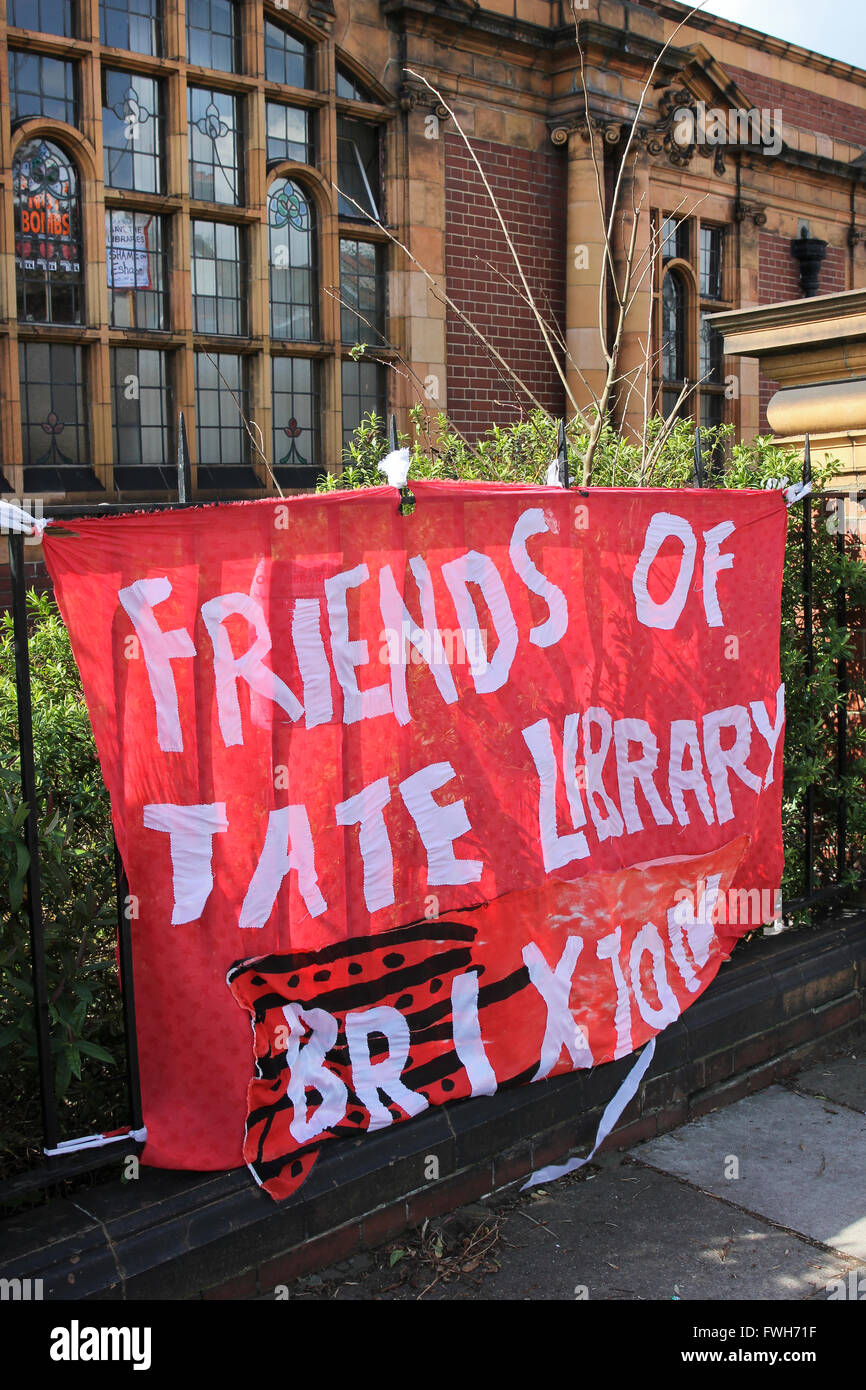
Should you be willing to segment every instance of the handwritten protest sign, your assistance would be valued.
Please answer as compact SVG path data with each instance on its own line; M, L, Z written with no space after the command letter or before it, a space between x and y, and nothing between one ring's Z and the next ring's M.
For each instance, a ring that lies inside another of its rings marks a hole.
M579 490L415 481L415 513L400 516L392 488L74 522L74 536L45 529L45 553L82 677L130 890L147 1161L163 1167L222 1168L244 1161L276 1197L295 1190L325 1140L407 1119L432 1105L624 1056L673 1020L707 985L739 936L772 917L781 873L781 802L784 695L779 676L780 597L787 510L780 494L745 491Z

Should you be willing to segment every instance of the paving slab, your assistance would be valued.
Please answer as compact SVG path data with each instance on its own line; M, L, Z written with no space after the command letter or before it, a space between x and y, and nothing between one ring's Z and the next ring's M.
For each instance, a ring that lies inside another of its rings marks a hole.
M347 1300L594 1301L745 1300L792 1301L824 1296L834 1280L845 1279L852 1264L725 1202L695 1190L674 1177L612 1155L600 1172L585 1172L522 1195L499 1214L499 1237L492 1252L501 1267L482 1278L466 1274L437 1281L437 1267L403 1236L392 1243L404 1252L392 1267L388 1250L356 1260L291 1287L290 1298ZM484 1203L495 1214L499 1205L496 1198Z
M861 1262L866 1260L866 1116L817 1096L800 1094L776 1085L632 1150L639 1162L684 1179L700 1188Z
M866 1115L866 1048L853 1048L850 1053L829 1062L822 1062L798 1074L793 1083L794 1089L821 1096Z

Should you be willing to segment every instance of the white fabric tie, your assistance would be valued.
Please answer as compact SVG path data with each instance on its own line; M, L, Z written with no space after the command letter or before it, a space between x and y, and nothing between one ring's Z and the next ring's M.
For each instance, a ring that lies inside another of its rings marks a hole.
M77 1139L61 1141L56 1148L42 1150L46 1157L54 1157L93 1148L101 1147L111 1143L127 1140L144 1143L147 1139L147 1127L109 1136L102 1134L97 1134Z
M577 1170L590 1162L619 1119L622 1113L637 1091L654 1055L656 1040L652 1037L635 1065L631 1069L603 1113L596 1136L595 1142L590 1154L583 1158L574 1158L562 1165L551 1165L535 1172L522 1187L521 1191L546 1182L550 1182Z
M0 500L0 532L5 533L10 532L33 536L41 536L47 523L48 518L37 518L16 504Z

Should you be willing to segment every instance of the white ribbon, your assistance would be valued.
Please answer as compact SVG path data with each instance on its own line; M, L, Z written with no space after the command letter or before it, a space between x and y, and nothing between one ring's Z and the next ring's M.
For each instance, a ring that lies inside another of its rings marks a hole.
M793 485L784 490L784 494L787 506L790 507L812 493L812 480L805 482L801 482Z
M561 487L562 483L560 472L560 466L558 458L554 458L548 465L546 477L546 485Z
M386 474L388 483L398 488L406 487L410 462L410 450L405 447L388 453L379 465L379 470Z
M97 1134L77 1139L61 1141L57 1147L52 1149L43 1149L44 1155L50 1157L61 1156L70 1153L103 1146L111 1143L129 1140L144 1143L147 1139L147 1127L109 1136L102 1134Z
M586 1157L572 1159L562 1165L551 1165L535 1172L522 1187L521 1192L542 1183L550 1182L577 1170L590 1162L601 1145L611 1132L624 1110L635 1094L653 1058L656 1041L654 1036L649 1042L638 1060L629 1072L603 1113L592 1150Z
M47 518L37 518L16 504L0 500L0 533L5 534L9 532L41 536L47 523Z

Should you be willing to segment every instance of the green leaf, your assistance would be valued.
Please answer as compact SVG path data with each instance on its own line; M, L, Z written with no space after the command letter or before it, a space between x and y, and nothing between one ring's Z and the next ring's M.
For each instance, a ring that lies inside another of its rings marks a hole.
M100 1061L113 1065L114 1063L114 1058L111 1052L101 1046L86 1040L78 1039L77 1046L79 1051Z

